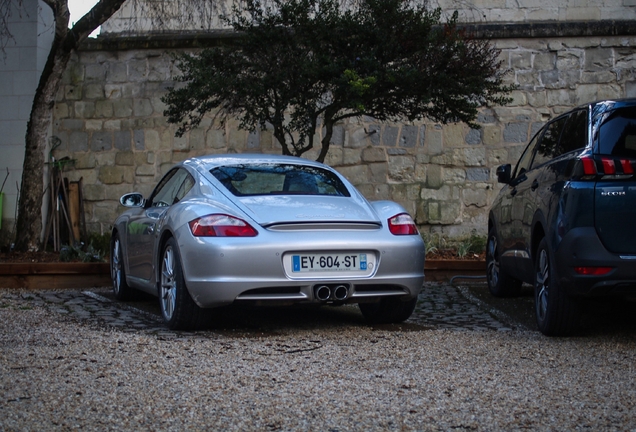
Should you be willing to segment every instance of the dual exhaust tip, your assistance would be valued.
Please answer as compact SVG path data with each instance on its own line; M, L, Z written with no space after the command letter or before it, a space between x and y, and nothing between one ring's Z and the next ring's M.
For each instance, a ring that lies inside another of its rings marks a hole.
M339 301L344 301L348 297L349 291L349 287L346 285L319 285L314 288L314 292L315 298L321 301L326 301L330 300Z

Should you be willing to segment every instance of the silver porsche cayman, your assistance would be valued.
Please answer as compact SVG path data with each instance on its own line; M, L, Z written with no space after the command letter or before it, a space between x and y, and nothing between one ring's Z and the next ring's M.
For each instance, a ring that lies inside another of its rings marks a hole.
M171 329L192 329L200 325L206 309L237 303L264 305L307 303L335 305L357 303L364 317L371 322L398 322L407 319L414 309L424 278L425 246L411 217L399 204L388 201L369 202L338 172L325 165L294 157L263 155L215 155L189 159L174 166L161 180L148 198L138 193L128 193L119 202L128 209L115 220L111 242L111 271L115 296L120 300L128 300L136 289L158 296L163 319Z

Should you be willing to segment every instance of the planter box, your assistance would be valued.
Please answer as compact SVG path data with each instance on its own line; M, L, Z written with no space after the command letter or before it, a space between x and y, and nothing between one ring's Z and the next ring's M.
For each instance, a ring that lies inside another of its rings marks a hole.
M0 263L0 288L50 289L103 287L111 285L110 270L109 263ZM457 275L465 275L469 276L484 275L486 268L484 261L441 260L425 260L425 271L426 281L443 281Z
M84 288L110 286L111 282L109 263L2 263L0 267L0 288L16 288L39 289L48 288L52 289L71 288Z

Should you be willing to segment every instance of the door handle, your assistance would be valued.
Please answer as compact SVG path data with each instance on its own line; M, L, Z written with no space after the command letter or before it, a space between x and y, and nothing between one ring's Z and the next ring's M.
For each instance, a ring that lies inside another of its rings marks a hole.
M531 186L531 190L534 191L539 187L539 182L535 179L532 184Z

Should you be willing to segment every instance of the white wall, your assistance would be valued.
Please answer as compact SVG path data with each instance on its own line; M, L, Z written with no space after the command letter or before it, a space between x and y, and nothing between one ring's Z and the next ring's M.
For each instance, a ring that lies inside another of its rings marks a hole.
M8 43L3 56L0 52L0 184L4 181L8 168L9 175L4 186L4 199L2 211L2 235L6 238L14 222L18 195L17 185L21 181L26 129L33 100L41 72L44 67L53 38L52 13L44 3L38 0L24 0L20 10L14 9L9 24L9 29L13 37Z

